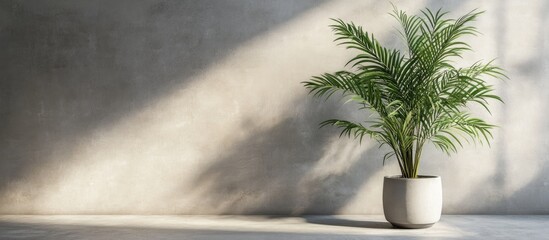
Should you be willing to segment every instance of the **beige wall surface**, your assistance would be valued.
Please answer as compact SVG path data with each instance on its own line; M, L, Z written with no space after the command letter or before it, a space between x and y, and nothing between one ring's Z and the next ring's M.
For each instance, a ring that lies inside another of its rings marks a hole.
M356 112L356 106L337 99L325 101L311 98L300 83L313 75L339 70L354 53L334 44L328 18L341 18L362 25L389 47L402 47L395 29L398 23L387 14L392 8L388 1L239 0L163 1L1 1L0 6L0 170L0 214L381 214L382 176L400 173L394 160L382 165L382 157L387 149L379 149L374 141L366 140L361 144L346 138L339 138L337 130L329 128L318 129L318 123L329 118L363 120L368 114ZM549 214L549 63L549 0L426 1L392 1L401 9L414 14L426 6L448 10L454 18L476 8L487 11L475 24L483 35L467 39L477 51L467 54L458 64L469 64L479 60L492 60L507 70L509 81L493 81L506 104L493 103L491 115L472 109L479 115L500 126L495 132L492 146L466 145L459 153L448 157L429 146L425 151L421 173L442 175L445 213Z

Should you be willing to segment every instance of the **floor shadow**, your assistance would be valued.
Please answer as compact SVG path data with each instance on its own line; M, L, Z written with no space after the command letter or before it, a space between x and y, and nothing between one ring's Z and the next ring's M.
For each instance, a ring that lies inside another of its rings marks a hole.
M366 221L347 219L342 218L338 217L326 216L304 216L303 218L309 223L324 225L340 226L349 227L365 228L384 229L390 229L395 228L391 224L387 222L375 221Z
M41 239L45 240L86 239L157 239L185 239L189 240L198 239L219 240L236 239L240 240L253 239L295 239L314 240L355 239L426 239L418 234L402 236L404 235L398 232L368 233L349 233L341 232L327 233L305 232L296 229L285 231L278 230L270 231L265 231L235 229L228 230L210 229L199 229L188 227L177 227L167 228L160 226L146 226L138 227L119 225L89 225L67 224L34 223L16 222L18 223L0 221L0 239ZM447 237L451 239L455 237Z
M0 220L0 239L44 239L48 240L83 239L183 239L187 240L202 239L214 240L221 239L225 240L270 239L309 239L313 240L362 239L523 239L526 235L530 239L546 239L548 230L544 226L548 217L539 217L529 216L516 218L503 216L499 217L489 216L456 216L448 217L438 224L428 229L405 230L395 229L342 228L327 226L320 226L299 222L271 221L256 223L251 219L230 221L225 225L224 219L214 218L207 218L197 223L188 223L193 218L186 218L182 220L175 220L169 217L134 217L114 216L96 219L86 220L86 216L82 217L73 217L72 223L51 221L43 215L39 221L34 217L12 220ZM118 221L117 218L130 219Z

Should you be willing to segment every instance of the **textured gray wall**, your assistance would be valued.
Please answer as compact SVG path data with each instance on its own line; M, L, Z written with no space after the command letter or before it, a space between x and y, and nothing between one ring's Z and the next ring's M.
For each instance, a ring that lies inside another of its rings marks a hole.
M188 214L381 214L381 177L399 173L394 161L382 166L381 159L385 150L368 140L359 145L353 140L339 139L335 129L318 129L317 123L328 118L362 119L365 114L353 112L354 106L335 100L324 101L309 98L300 83L312 75L340 69L352 53L334 45L328 19L332 17L355 21L377 35L384 44L397 47L396 22L387 14L391 9L390 3L381 1L244 0L158 1L1 1L0 6L0 168L0 213L112 214L121 213ZM510 81L496 83L507 104L493 104L493 115L479 114L500 125L492 147L468 145L458 154L448 157L429 147L424 155L422 173L443 175L445 213L549 213L549 125L547 121L549 102L549 1L393 1L403 9L416 14L422 6L443 7L455 16L479 8L487 11L476 24L483 35L469 39L477 50L462 60L462 64L493 59L508 71Z

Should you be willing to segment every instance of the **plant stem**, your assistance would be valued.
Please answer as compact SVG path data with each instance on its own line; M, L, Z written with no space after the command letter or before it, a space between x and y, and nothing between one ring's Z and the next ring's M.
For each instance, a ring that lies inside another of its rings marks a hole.
M424 142L424 141L417 141L416 144L416 151L414 165L414 178L417 178L418 174L419 167L421 156L423 146Z

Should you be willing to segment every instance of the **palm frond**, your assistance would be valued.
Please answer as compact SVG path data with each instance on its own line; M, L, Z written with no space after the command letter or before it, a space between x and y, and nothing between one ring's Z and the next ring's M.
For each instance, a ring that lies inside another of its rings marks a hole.
M330 125L335 126L341 129L340 137L345 135L349 137L359 138L359 142L362 142L364 136L367 135L372 136L370 137L375 138L378 136L379 132L369 129L361 124L354 123L349 121L335 119L332 119L324 121L319 125L322 127Z
M476 28L470 24L483 12L474 10L456 19L446 18L447 13L441 10L433 11L426 9L419 15L409 15L395 7L391 15L403 26L399 33L406 42L407 52L386 48L371 34L363 30L361 26L338 19L331 19L335 22L330 26L336 37L335 41L348 49L359 52L345 64L350 67L352 71L341 71L314 76L303 84L314 97L330 98L334 93L339 92L350 101L358 103L361 109L369 109L378 114L369 121L364 121L365 125L344 120L333 119L322 122L321 126L335 126L341 129L341 136L355 137L362 142L364 135L376 139L381 145L388 145L392 149L383 158L383 163L390 158L396 158L403 176L412 178L417 176L423 145L429 141L447 154L455 153L463 142L477 142L489 144L494 126L481 119L473 117L467 111L468 104L479 104L489 112L489 101L503 101L494 92L494 86L484 81L488 77L503 79L507 78L502 70L491 62L485 63L478 62L466 68L456 68L452 63L466 52L472 50L469 44L461 40L465 36L478 34Z

